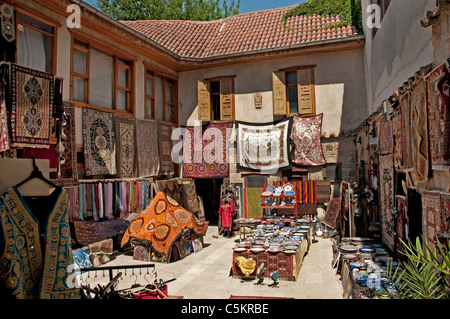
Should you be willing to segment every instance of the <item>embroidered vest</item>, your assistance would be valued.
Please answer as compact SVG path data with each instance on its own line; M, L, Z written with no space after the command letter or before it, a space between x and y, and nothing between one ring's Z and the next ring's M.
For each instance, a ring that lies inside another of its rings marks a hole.
M73 272L73 260L71 248L70 232L68 215L69 211L69 200L67 192L60 186L54 191L58 195L52 210L48 215L45 227L45 233L41 234L39 222L30 211L28 206L14 185L0 197L0 222L2 227L4 240L3 253L0 258L0 279L17 299L31 299L35 298L46 299L59 299L80 298L80 291L75 284L75 276Z

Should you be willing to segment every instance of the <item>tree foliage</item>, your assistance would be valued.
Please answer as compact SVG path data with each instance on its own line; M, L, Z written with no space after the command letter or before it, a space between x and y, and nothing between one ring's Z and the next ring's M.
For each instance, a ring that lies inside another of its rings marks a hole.
M309 19L313 14L324 15L338 15L342 19L338 23L325 26L325 28L337 28L342 26L351 25L355 26L360 34L363 34L362 21L361 0L309 0L288 11L282 18L282 24L286 27L288 18L295 16L306 15Z
M220 5L220 0L97 0L94 6L99 10L117 20L160 20L164 19L171 20L184 20L207 21L224 18L239 13L240 0L233 0L229 3L225 0Z

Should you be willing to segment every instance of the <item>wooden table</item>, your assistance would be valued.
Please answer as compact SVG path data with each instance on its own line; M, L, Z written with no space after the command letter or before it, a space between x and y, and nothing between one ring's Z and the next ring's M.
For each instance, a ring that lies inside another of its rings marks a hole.
M235 219L234 222L235 223L239 226L239 239L242 240L240 241L245 240L246 230L245 232L245 227L248 227L252 229L256 228L261 222L259 219L251 220L246 219L246 220Z

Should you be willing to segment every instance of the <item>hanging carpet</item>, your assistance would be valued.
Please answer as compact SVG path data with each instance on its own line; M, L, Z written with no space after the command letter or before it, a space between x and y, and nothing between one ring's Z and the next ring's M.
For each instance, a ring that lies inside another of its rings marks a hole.
M244 188L244 213L246 218L258 218L262 217L261 200L262 189L260 188Z
M323 114L312 117L293 117L293 136L295 147L295 157L294 162L296 165L307 166L316 166L325 165L326 163L323 153L321 141L321 134Z
M184 132L183 153L183 177L202 178L229 177L228 148L228 141L231 135L232 122L227 123L219 123L201 127L186 127Z
M329 202L323 222L328 226L335 229L337 226L338 219L340 212L341 203L341 199L339 198L334 198Z
M92 109L87 108L83 108L83 134L84 144L85 166L86 174L87 176L98 175L116 175L116 159L115 136L113 121L113 114Z
M63 159L60 163L60 168L61 176L58 178L57 173L53 172L50 173L50 177L55 185L60 185L66 187L72 186L76 186L79 184L78 180L77 161L76 146L75 123L75 117L74 104L65 102L64 105L65 121L66 125L63 126L63 131L66 137L63 141L64 147L64 151L62 154Z
M427 75L428 111L428 115L430 150L431 163L435 165L450 165L450 72L447 63L443 63L438 67L436 68Z
M392 121L381 120L380 125L379 133L378 146L378 150L379 154L389 154L393 152L393 125Z
M298 204L317 203L317 182L318 181L313 180L309 181L295 182L295 187L296 199Z
M172 125L160 122L158 124L159 140L159 144L160 166L159 175L174 175L174 163L171 156L172 146Z
M136 119L136 141L138 173L140 177L149 176L157 176L160 168L160 160L158 144L158 125L156 121L146 120L140 120Z
M394 205L394 169L393 154L389 154L387 155L381 155L379 167L380 167L380 210L382 234L382 240L390 249L394 250L394 235L395 231L394 226L394 217L392 212Z
M0 83L0 152L4 152L10 149L9 142L8 119L6 105L3 95L3 90L2 83Z
M412 158L411 137L411 129L410 127L411 123L410 118L411 120L410 103L410 94L404 94L400 100L401 117L402 141L402 165L404 169L408 169L412 167Z
M292 165L289 153L289 141L292 119L292 117L278 122L257 124L236 121L237 149L237 167L243 170L273 173L281 170L290 169Z
M54 75L11 64L11 101L12 105L11 114L11 141L14 147L41 147L48 148L50 140L51 128L51 117L53 105L54 79Z
M15 19L15 15L14 6L4 3L0 0L0 17L1 31L3 36L8 42L12 42L16 39L16 35L15 30L16 30Z
M123 246L129 242L130 238L136 238L149 241L154 249L165 257L170 256L172 246L182 233L184 229L189 229L200 235L206 235L207 230L209 223L200 221L191 213L182 207L175 200L161 192L159 192L153 199L152 204L132 222L123 236L121 244Z
M421 192L422 202L422 227L423 237L428 245L432 250L435 250L435 244L437 235L442 232L441 208L440 197L440 193L428 192Z
M411 138L412 144L413 166L417 183L423 182L428 178L429 172L429 161L428 140L427 115L426 82L422 81L411 93Z
M393 120L394 143L394 157L397 164L401 164L403 159L402 140L402 115L399 113Z
M137 156L135 135L136 137L135 128L135 119L114 115L114 122L116 142L116 155L117 177L120 178L131 178L136 176L135 170L136 168L136 158Z

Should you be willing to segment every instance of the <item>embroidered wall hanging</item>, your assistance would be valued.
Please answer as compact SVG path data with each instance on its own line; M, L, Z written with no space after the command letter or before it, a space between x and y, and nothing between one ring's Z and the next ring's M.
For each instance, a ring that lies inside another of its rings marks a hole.
M394 235L395 231L394 226L394 218L392 212L394 205L394 169L393 154L388 154L386 155L380 155L380 165L379 163L380 171L380 213L381 217L382 239L385 244L391 249L394 250Z
M229 123L209 124L211 125L200 127L185 127L183 146L183 177L200 178L225 177L229 177L228 148L228 141L231 135L231 129L233 125L230 121Z
M172 146L172 125L163 123L158 123L159 137L159 146L160 164L160 168L159 175L174 175L174 163L171 156Z
M140 177L149 176L157 176L160 168L160 160L158 144L158 125L156 121L146 120L136 120L136 143L138 163L138 169Z
M0 15L2 34L5 39L9 42L13 42L14 41L16 37L15 30L16 29L15 24L15 20L14 7L10 5L3 3L0 0Z
M411 120L410 103L410 94L404 94L400 100L400 104L402 124L402 164L403 168L407 169L412 167L412 158L411 139L410 118Z
M427 118L426 82L422 81L411 93L411 132L413 163L414 173L415 171L416 182L423 182L428 178L429 172L429 162L428 141Z
M207 230L209 223L200 221L192 214L178 204L175 200L161 192L159 192L153 199L152 204L132 222L123 236L121 243L122 247L129 242L130 238L136 238L148 241L152 243L152 248L158 252L164 257L170 256L172 246L175 242L182 234L183 230L188 229L199 235L206 235Z
M289 153L289 141L292 119L292 117L278 122L270 123L255 124L236 121L237 143L237 165L240 169L260 172L275 173L281 170L290 169L292 165Z
M116 142L116 157L117 173L117 177L122 178L130 178L135 177L136 160L135 119L114 115L114 122Z
M11 118L11 140L13 145L17 147L43 147L48 148L51 131L51 117L53 104L54 76L50 74L11 64L11 99L12 103Z
M449 83L450 73L445 62L432 71L427 75L428 111L429 136L430 146L430 154L431 164L438 165L450 165L450 99L447 97L447 103L444 103L439 87L442 87L442 92L449 97L450 93ZM443 89L446 85L447 89Z
M321 142L321 134L323 114L312 117L293 117L293 136L295 147L295 157L294 162L296 165L307 166L316 166L325 165L326 161L324 157Z
M115 135L113 121L113 114L92 109L87 108L83 108L83 134L84 144L85 166L86 174L87 176L98 175L113 175L117 173L116 165Z

